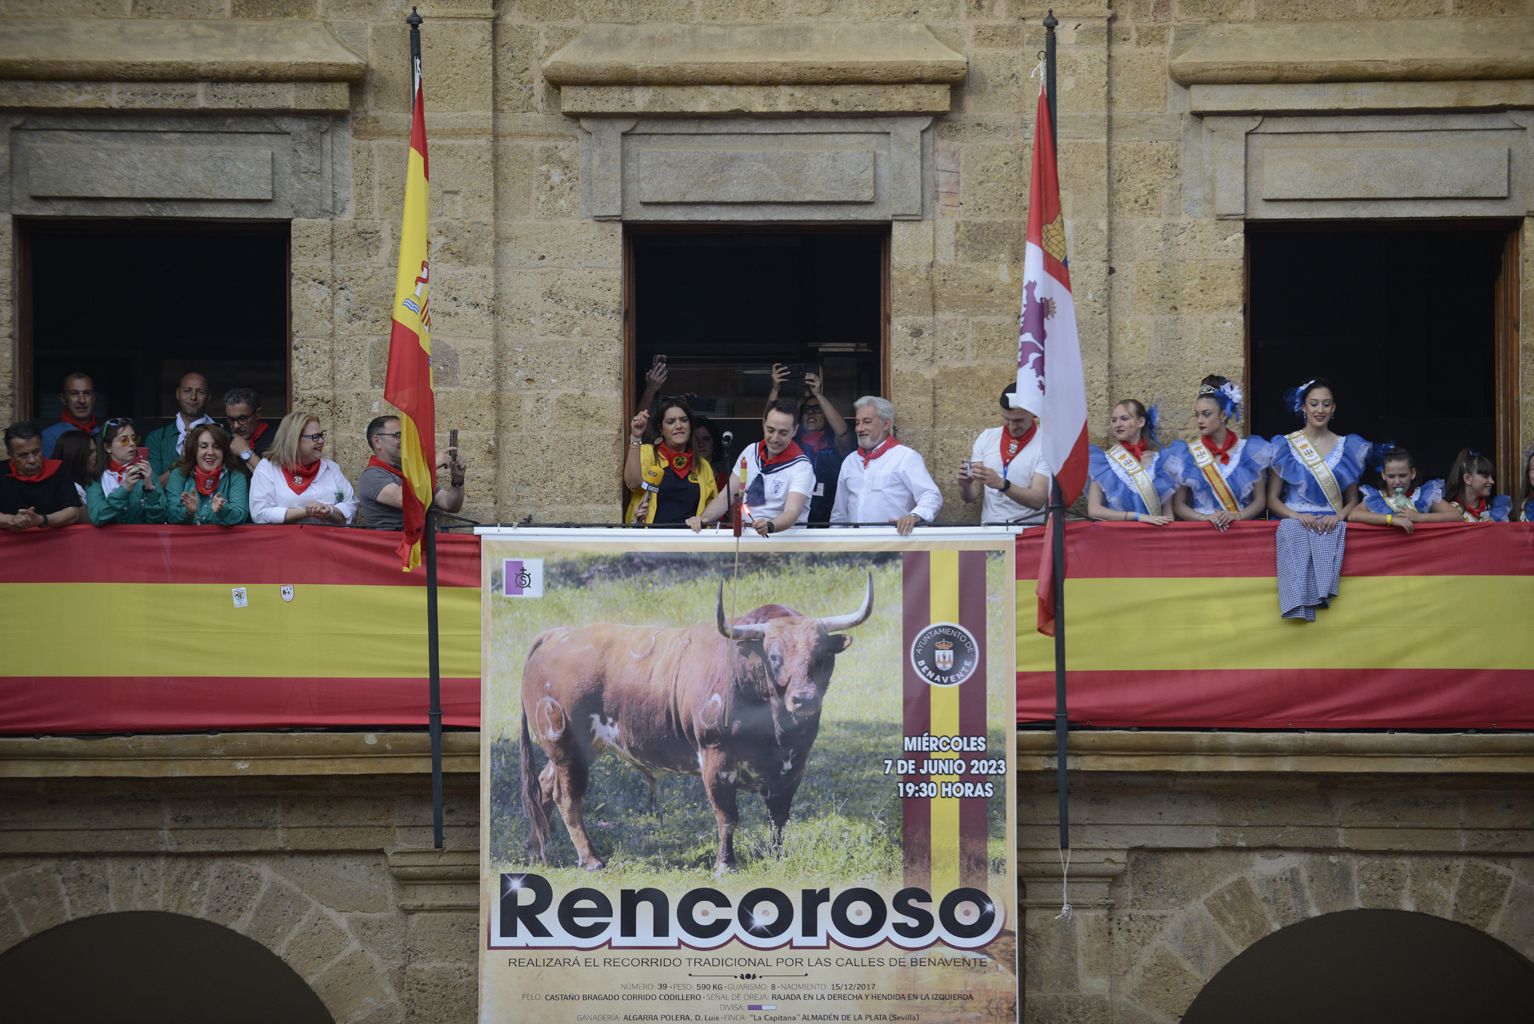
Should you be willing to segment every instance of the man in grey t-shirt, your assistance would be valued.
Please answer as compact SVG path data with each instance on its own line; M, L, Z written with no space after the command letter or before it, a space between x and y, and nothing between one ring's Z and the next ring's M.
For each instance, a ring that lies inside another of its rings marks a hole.
M357 492L367 529L399 530L403 529L401 453L401 423L397 416L380 416L370 422L366 431L366 437L373 454L358 480ZM437 461L437 470L448 469L450 473L450 486L436 491L432 504L438 510L457 513L463 506L466 467L455 449L449 448Z

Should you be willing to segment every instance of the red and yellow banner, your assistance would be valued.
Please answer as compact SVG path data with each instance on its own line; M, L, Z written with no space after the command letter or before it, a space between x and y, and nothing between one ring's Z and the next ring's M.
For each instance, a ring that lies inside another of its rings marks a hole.
M400 242L392 314L392 325L384 398L401 412L401 428L403 539L397 550L408 572L420 563L426 511L432 500L435 466L435 415L430 342L428 208L429 178L422 85L416 80Z
M1534 604L1534 526L1526 524L1420 524L1412 536L1388 527L1349 525L1339 595L1314 623L1280 619L1275 573L1274 522L1236 523L1223 534L1200 522L1153 528L1137 524L1073 524L1067 527L1066 638L1070 721L1106 727L1281 729L1534 729L1534 633L1528 629L1528 611ZM1036 633L1032 615L1017 622L1017 721L1048 722L1054 713L1053 640ZM1030 530L1018 539L1019 604L1032 593L1047 530Z
M389 567L392 534L342 528L249 526L226 529L144 526L84 527L0 537L0 649L0 734L148 732L336 726L426 726L427 659L424 584ZM444 721L451 726L478 726L479 655L479 543L473 536L439 537L439 594Z

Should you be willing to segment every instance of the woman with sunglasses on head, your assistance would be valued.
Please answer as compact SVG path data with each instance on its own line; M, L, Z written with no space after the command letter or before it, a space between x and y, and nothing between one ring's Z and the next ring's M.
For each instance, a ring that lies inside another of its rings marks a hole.
M1490 458L1468 447L1459 453L1445 482L1442 497L1431 506L1434 513L1453 513L1449 521L1478 522L1508 522L1512 504L1509 496L1496 494L1495 470Z
M177 524L234 526L248 521L248 482L230 447L229 435L215 424L200 424L190 429L185 440L184 453L174 465L166 486L165 509L167 522Z
M282 419L265 458L252 474L250 482L250 517L253 522L267 524L292 524L343 525L352 522L356 514L357 500L352 486L335 463L323 457L326 435L317 416L304 410L294 410Z
M816 483L810 504L808 525L825 525L830 519L842 462L855 446L856 440L851 427L831 402L824 396L822 376L817 372L806 372L803 378L806 392L800 403L800 423L794 439L814 467ZM775 363L772 368L772 385L767 398L768 408L777 398L782 384L788 380L791 372L785 364Z
M103 437L108 457L107 465L99 478L86 489L87 513L92 523L99 526L117 523L164 523L163 490L156 486L156 479L131 418L121 417L108 420L103 428Z
M1359 483L1373 445L1359 435L1337 435L1330 426L1338 407L1329 381L1316 377L1285 395L1290 408L1303 419L1303 428L1274 439L1273 473L1268 481L1268 508L1276 517L1297 519L1306 529L1316 533L1331 533L1359 504Z
M699 515L718 492L714 468L698 456L693 445L693 415L685 399L668 395L656 403L657 424L654 441L647 443L644 438L650 425L650 413L643 409L632 418L630 426L631 433L624 463L623 478L629 493L624 522L631 525L681 525L690 517Z
M1191 443L1177 441L1168 446L1162 459L1166 473L1179 484L1171 506L1179 520L1208 522L1222 532L1233 522L1256 519L1266 507L1264 475L1273 458L1272 445L1258 436L1239 436L1232 427L1232 421L1241 419L1243 392L1237 384L1218 374L1204 377L1193 406L1194 420L1200 436Z

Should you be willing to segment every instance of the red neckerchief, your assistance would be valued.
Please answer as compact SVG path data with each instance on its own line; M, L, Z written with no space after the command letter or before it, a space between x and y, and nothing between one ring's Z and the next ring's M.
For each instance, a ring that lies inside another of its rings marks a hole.
M677 452L672 450L662 442L657 442L655 448L658 459L675 472L678 477L685 480L691 472L694 453L690 451Z
M1143 457L1148 445L1148 440L1142 436L1141 440L1135 443L1125 442L1120 442L1121 446L1128 452L1133 455L1136 461L1143 461Z
M1461 507L1464 513L1474 517L1478 520L1482 518L1488 508L1489 500L1483 498L1479 503L1473 506L1465 499L1461 499Z
M195 485L198 493L204 496L212 496L217 489L223 468L221 464L210 472L198 467L194 468Z
M257 441L265 434L269 427L269 424L262 422L258 422L257 426L252 432L247 442L253 449Z
M13 458L8 461L9 475L16 480L26 483L38 483L48 479L63 466L62 460L50 459L43 460L42 466L36 474L28 476L24 476L17 472L17 461Z
M1208 435L1201 436L1200 441L1209 453L1216 458L1223 465L1228 465L1230 461L1230 453L1238 439L1237 435L1227 428L1226 439L1223 445L1216 445L1212 443Z
M858 453L862 460L865 471L870 462L880 457L899 443L897 439L892 435L871 451L865 452L859 447Z
M1038 429L1038 422L1036 418L1021 438L1014 438L1006 427L1002 427L1000 442L1000 456L1004 472L1018 453L1032 440Z
M402 481L404 480L402 468L393 466L375 456L370 457L367 467L376 467L384 470Z
M126 464L120 462L114 458L109 458L108 470L121 476L129 467L132 463Z
M61 413L61 422L66 423L78 430L88 433L93 433L97 425L97 421L93 414L88 421L78 420L66 410Z
M767 452L765 440L758 443L758 456L760 467L764 470L769 467L788 462L805 454L797 442L791 440L783 451L775 456L767 457Z
M322 464L322 460L317 460L308 466L290 467L283 467L284 480L295 495L304 493L317 476Z
M797 439L802 448L812 451L818 451L829 446L829 431L825 430L810 432L801 429Z

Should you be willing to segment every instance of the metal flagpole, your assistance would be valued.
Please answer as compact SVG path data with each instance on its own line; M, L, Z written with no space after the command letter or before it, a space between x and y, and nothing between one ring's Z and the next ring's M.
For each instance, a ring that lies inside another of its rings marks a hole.
M1069 729L1066 684L1066 662L1064 596L1065 570L1064 545L1064 523L1065 509L1058 479L1051 477L1050 514L1053 576L1055 677L1055 721L1057 764L1057 786L1059 805L1059 846L1062 851L1070 850L1068 806L1067 743ZM1052 139L1058 140L1056 84L1056 30L1058 23L1051 8L1043 22L1045 30L1045 87Z
M439 850L445 848L442 754L442 720L438 599L437 520L429 505L425 515L423 553L426 569L429 688L429 709L428 713L431 759L431 782L434 847ZM420 27L423 20L414 6L406 21L410 29L411 75L411 106L413 111L421 74L421 48Z

